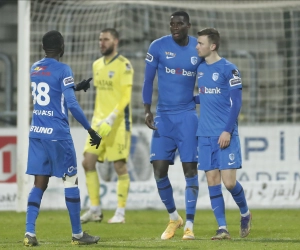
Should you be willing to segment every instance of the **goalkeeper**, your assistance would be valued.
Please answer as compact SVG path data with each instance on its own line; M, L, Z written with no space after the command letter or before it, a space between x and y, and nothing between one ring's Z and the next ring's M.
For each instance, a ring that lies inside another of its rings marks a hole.
M128 59L118 53L119 34L114 28L107 28L101 31L99 38L99 44L100 50L103 56L93 63L93 78L96 89L96 95L94 112L92 120L92 126L103 138L102 143L98 149L90 146L87 139L84 149L84 159L82 164L85 171L87 188L90 201L90 209L81 216L81 223L86 223L92 221L101 221L103 217L100 205L100 200L99 196L100 190L100 185L96 167L97 161L102 162L106 160L114 163L114 168L118 176L117 185L117 193L118 205L114 216L107 223L125 223L125 208L129 190L130 180L126 163L130 151L131 135L131 109L130 104L133 79L133 69Z

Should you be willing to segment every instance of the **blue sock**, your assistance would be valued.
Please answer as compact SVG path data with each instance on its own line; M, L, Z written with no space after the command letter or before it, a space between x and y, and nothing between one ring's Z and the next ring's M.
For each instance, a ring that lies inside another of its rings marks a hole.
M194 222L194 218L196 210L196 207L199 189L198 175L195 176L190 178L185 178L186 180L185 198L186 212L186 220L189 221Z
M241 214L245 214L248 210L248 208L244 192L243 188L239 182L237 181L236 180L236 185L232 190L228 190L231 194L233 198L238 206Z
M80 220L80 208L81 210L80 199L79 188L77 187L72 187L70 188L65 188L65 199L66 205L68 210L72 228L72 233L74 234L78 234L82 232L82 230Z
M156 181L157 187L158 188L158 192L162 201L165 205L168 211L168 213L173 213L176 209L174 200L173 195L173 190L170 182L168 176L167 176Z
M221 184L214 186L208 186L211 203L211 206L218 224L220 228L220 226L225 226L227 225L225 215L225 207L224 200L221 187Z
M31 191L29 194L27 207L26 222L26 232L29 232L35 234L35 223L38 216L41 202L44 191L42 189L35 187L34 186L31 190Z

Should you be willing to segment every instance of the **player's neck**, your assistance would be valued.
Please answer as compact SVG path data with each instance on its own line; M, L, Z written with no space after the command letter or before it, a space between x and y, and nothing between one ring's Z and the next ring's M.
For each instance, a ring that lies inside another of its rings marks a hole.
M205 57L205 60L207 64L212 64L222 59L221 58L217 53L213 53L207 57Z
M45 58L51 58L56 60L59 61L60 57L59 55L49 54L45 54Z
M104 59L106 63L109 63L118 53L119 52L115 51L109 55L104 56Z

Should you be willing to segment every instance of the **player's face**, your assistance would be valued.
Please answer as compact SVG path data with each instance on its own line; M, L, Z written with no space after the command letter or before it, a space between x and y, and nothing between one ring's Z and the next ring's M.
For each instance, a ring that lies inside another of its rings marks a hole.
M107 56L108 56L114 53L115 50L117 45L117 39L116 39L112 36L110 32L108 32L102 33L101 31L99 38L99 47L102 54L102 55Z
M212 48L214 45L210 43L207 36L199 36L197 40L198 43L197 44L196 48L199 56L204 58L210 56L212 49Z
M175 42L179 43L187 38L188 34L188 31L190 27L190 24L185 20L183 16L171 16L170 23L170 30L173 38Z

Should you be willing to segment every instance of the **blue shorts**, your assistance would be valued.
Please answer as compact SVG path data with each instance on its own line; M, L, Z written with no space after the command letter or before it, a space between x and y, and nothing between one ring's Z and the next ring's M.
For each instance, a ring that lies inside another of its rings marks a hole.
M174 165L175 153L177 148L180 156L181 162L197 162L197 139L196 134L198 121L197 114L195 110L191 110L178 114L167 115L161 114L157 115L154 120L157 130L153 130L152 139L150 153L150 161L161 160L168 160L170 165Z
M75 149L72 140L42 140L34 138L29 138L28 161L26 174L32 175L53 176L60 178L64 177L65 175L72 176L77 174L77 166Z
M224 149L220 149L218 142L219 137L198 137L198 148L199 152L198 165L198 170L202 170L207 171L217 169L221 170L230 169L238 169L242 167L241 149L240 145L239 136L233 136L228 147Z

